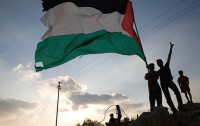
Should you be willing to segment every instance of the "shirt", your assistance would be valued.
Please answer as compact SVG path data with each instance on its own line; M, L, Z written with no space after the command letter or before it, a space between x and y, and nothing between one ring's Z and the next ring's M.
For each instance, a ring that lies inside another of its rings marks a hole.
M160 86L159 85L157 81L159 77L156 71L151 72L147 73L146 72L145 79L149 80L148 81L148 87L150 92L153 92L158 90Z
M160 79L161 83L165 83L173 80L173 75L172 77L171 71L169 67L169 64L167 63L162 67L157 71L157 72L160 77Z
M178 81L181 86L184 85L188 85L188 83L186 83L190 80L189 79L187 76L181 76L183 77L179 77L178 80Z

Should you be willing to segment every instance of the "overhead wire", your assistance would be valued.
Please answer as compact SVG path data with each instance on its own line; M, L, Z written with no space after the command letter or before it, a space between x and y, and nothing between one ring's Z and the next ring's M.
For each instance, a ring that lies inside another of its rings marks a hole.
M91 63L95 61L103 55L101 55L97 57L93 60L89 62L78 70L71 74L72 77L74 75L83 69L84 68L91 64Z
M174 5L166 10L156 17L154 18L150 21L141 27L140 30L141 30L153 22L157 19L159 18L171 10L184 2L184 0L182 0L178 2Z
M194 5L199 2L200 2L199 0L195 2L189 6L183 9L176 14L170 17L166 20L152 29L150 32L149 34L149 32L142 36L141 39L143 39L147 37L156 32L165 26L174 21L178 18L186 14L191 11L195 8L199 6L200 4L198 4L195 6ZM179 13L184 12L181 14ZM184 10L187 9L189 10ZM193 5L194 7L192 7Z
M106 57L102 60L93 65L89 68L85 70L81 73L74 76L76 78L80 77L80 76L83 72L84 74L89 72L98 66L99 66L110 59L114 57L116 54L112 54Z

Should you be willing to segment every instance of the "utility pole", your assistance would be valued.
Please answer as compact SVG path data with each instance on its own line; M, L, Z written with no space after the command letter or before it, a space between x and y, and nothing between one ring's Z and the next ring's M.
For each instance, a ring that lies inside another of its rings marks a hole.
M60 82L58 82L58 86L57 89L58 87L58 92L57 105L56 118L56 126L57 126L57 122L58 112L59 98L59 92L61 88L60 84L63 84Z

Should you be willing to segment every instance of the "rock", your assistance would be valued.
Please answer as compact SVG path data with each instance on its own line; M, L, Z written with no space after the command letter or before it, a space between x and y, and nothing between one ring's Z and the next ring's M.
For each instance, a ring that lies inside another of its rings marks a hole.
M170 118L171 125L168 126L190 126L190 119L187 115L180 113L179 112L176 116L172 115L171 113Z
M164 107L160 107L158 108L157 108L153 111L155 112L149 113L151 112L145 112L140 115L137 120L136 120L128 126L168 126L170 125L169 114L168 109Z
M187 103L189 104L184 104L184 107L189 111L191 111L200 110L200 103Z
M170 120L169 115L168 108L164 107L160 107L156 109L155 109L153 113L152 114L153 122L153 126L169 126L170 124Z
M176 115L170 114L169 115L168 108L164 107L160 107L155 109L154 112L150 113L151 112L145 112L140 115L137 119L127 126L200 126L200 104L198 103L190 103L184 105L187 110L186 112L178 112Z

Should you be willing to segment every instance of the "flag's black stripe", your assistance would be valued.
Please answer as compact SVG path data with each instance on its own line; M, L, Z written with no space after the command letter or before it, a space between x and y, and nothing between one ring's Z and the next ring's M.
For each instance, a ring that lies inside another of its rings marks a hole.
M79 7L91 7L95 8L99 10L103 13L105 14L114 12L116 11L120 13L121 14L125 14L126 8L126 7L128 0L41 0L43 1L42 6L43 4L43 11L47 11L52 8L55 7L55 6L65 2L72 2L78 6Z

